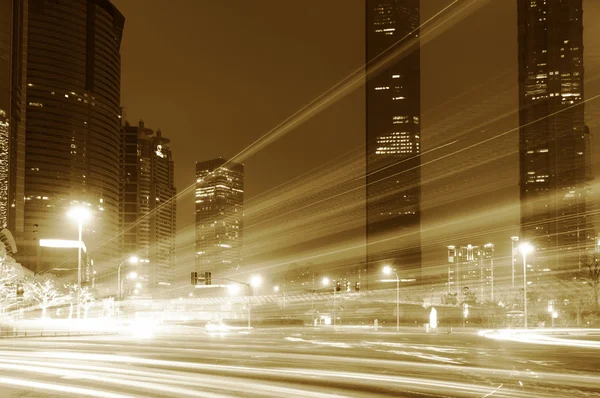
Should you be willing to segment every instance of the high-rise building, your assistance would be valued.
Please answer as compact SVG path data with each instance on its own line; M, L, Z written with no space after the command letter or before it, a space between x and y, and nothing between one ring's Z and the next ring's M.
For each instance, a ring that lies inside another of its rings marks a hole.
M26 86L27 44L27 14L28 0L1 0L0 5L0 228L8 228L18 238L23 231L24 177L24 150L25 140Z
M160 130L155 132L145 127L141 120L137 126L131 126L127 122L123 128L122 181L122 202L121 225L123 233L123 256L136 256L142 260L136 268L142 284L142 293L155 292L155 289L171 285L175 258L176 218L176 208L174 180L174 164L171 153L169 139L163 137Z
M421 187L420 152L420 95L419 0L366 0L366 50L367 72L366 99L367 231L367 279L376 274L383 264L393 265L401 274L401 278L420 280L421 272L420 211ZM398 56L385 60L394 51L399 52ZM407 47L407 52L398 50Z
M244 165L219 158L196 163L195 220L195 237L196 271L202 274L207 271L215 273L232 272L238 271L242 261L243 213L244 191Z
M591 176L590 145L590 135L584 121L583 19L582 0L534 0L530 1L518 1L519 87L521 240L530 241L537 251L531 256L528 280L534 283L550 271L562 268L572 268L580 265L581 258L594 242L594 235L590 219L586 216L589 180Z
M479 302L484 302L488 300L494 301L494 245L489 243L481 246L466 245L468 246L448 246L448 272L447 289L449 293L454 293L458 294L463 293L467 289L474 294Z
M77 239L77 226L66 218L67 209L74 204L86 205L93 213L92 220L84 225L83 239L97 267L114 267L115 258L120 256L121 242L118 238L120 187L120 47L125 17L107 0L73 0L69 1L29 0L27 52L27 106L25 154L24 223L23 243L27 249L20 258L23 265L38 271L77 263L69 251L40 249L38 243L41 238L64 239Z

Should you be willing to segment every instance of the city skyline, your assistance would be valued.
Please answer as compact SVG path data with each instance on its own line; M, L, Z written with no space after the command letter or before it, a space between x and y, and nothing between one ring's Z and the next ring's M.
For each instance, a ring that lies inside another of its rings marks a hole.
M516 168L518 136L514 130L518 122L516 5L512 3L483 2L459 18L460 23L421 46L422 65L423 151L428 151L455 138L461 138L460 142L436 151L435 157L442 157L470 145L500 135L494 140L501 150L502 156L488 148L476 152L472 166L452 178L438 177L440 170L454 170L462 160L463 155L453 156L441 162L426 163L422 168L422 216L423 264L427 267L444 266L439 260L447 243L441 240L440 231L448 230L452 234L468 234L476 238L480 231L480 219L458 224L454 218L471 220L469 214L480 212L488 214L495 228L488 239L498 242L498 251L510 250L510 236L518 234L518 172ZM334 26L324 17L317 19L312 2L299 9L316 22L314 32L304 34L301 40L319 40L338 61L327 66L310 63L319 58L321 53L303 53L304 63L317 79L314 86L305 84L297 95L270 107L272 124L265 124L265 115L258 101L252 101L252 114L245 114L244 121L262 115L259 123L241 128L234 119L216 127L218 111L204 120L213 129L227 129L201 148L204 158L236 155L244 145L234 145L235 140L223 140L236 135L235 131L247 131L240 141L249 143L247 136L259 135L290 115L303 103L331 86L364 60L364 53L355 45L365 40L357 32L364 23L363 2L346 3L348 14L341 26ZM296 131L273 145L261 148L261 157L251 156L243 162L252 164L246 195L251 199L286 181L326 162L324 155L360 150L362 115L349 110L362 109L361 90L356 90L328 111L316 116L315 120L296 127ZM155 37L156 51L170 52L164 40L180 29L167 11L158 4L130 17L132 37L124 38L132 67L141 47L135 45L143 38L155 36L146 27L159 17L169 26L164 37ZM136 101L127 101L127 95L134 95L127 87L139 87L152 78L153 67L146 68L143 81L131 74L124 66L124 106L136 118L140 105L152 109L155 105L151 99L155 95L171 97L168 86L159 85L152 88L151 95ZM186 215L193 211L191 194L179 196L178 258L194 261L190 248L193 240L191 226ZM191 187L190 167L199 156L186 149L186 138L174 139L174 155L179 165L179 186ZM169 121L161 121L160 112L154 112L159 121L154 124L176 123L181 126L177 131L186 131L188 120L181 112L195 103L190 97L185 100L187 87L198 87L199 81L189 79L179 85L183 90L177 97L181 108L171 111L182 116ZM308 142L300 137L318 135L325 137L324 145L308 163L300 164L299 151L288 152L289 145L307 149ZM240 6L247 18L235 25L240 26L270 14L271 6L267 0L253 7ZM225 39L232 52L222 52L223 48L205 43L203 51L227 57L243 50L232 31ZM270 91L282 94L281 88L293 89L281 81L274 66L264 70L259 68L260 63L250 63L252 74L260 76L270 72L272 81L280 81ZM450 5L450 1L438 4L426 3L421 5L421 23ZM184 3L175 6L198 8L198 14L221 13L220 5ZM321 134L322 129L329 130L340 123L345 123L344 131L351 132L343 142L334 141L334 134ZM468 39L479 43L477 55L455 45ZM266 31L254 32L267 40L259 41L265 49L279 44ZM478 192L474 212L469 197L472 186L483 186L485 192ZM188 36L210 29L212 21L208 21L202 27L185 29ZM211 91L211 98L219 98L218 104L222 104L219 86L204 83ZM290 55L272 61L282 65L281 70L290 70ZM584 55L591 58L590 69L599 64L594 59L594 43L590 43L591 51ZM461 59L482 60L488 67L475 67ZM583 18L598 12L596 5L587 0L589 11ZM453 209L450 214L440 202L440 192ZM353 257L360 257L365 248L348 249ZM443 81L439 77L445 69L455 78ZM442 58L458 55L458 62L438 62ZM114 2L125 9L135 5L125 0ZM209 74L222 74L205 65L199 68ZM340 6L329 4L322 12L326 15ZM588 42L596 28L592 26L584 31ZM298 102L295 109L286 104L296 97ZM457 117L453 115L464 107L466 116ZM476 38L469 35L474 27L481 33ZM198 61L192 56L185 60L190 66ZM248 87L238 94L247 95L253 91ZM325 244L322 253L334 250ZM445 85L446 91L434 88L439 84ZM494 206L509 212L497 211L490 211ZM486 70L498 71L492 78ZM260 175L269 175L270 179L260 179ZM276 167L283 162L291 167ZM428 154L423 154L422 161L428 160ZM494 25L481 22L494 20ZM207 109L217 109L208 103ZM312 95L305 94L308 89L312 90ZM592 103L590 114L596 109ZM352 41L339 39L353 37Z

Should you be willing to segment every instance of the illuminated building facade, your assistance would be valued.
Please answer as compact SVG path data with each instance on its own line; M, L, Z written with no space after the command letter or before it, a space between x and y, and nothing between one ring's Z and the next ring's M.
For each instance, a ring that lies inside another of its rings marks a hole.
M218 158L212 160L196 163L195 220L195 235L196 269L202 275L205 271L215 272L235 272L239 270L242 261L243 213L244 189L244 165Z
M145 294L171 285L175 258L176 218L176 210L174 178L174 168L169 139L163 137L160 130L155 132L145 127L144 122L140 121L138 126L131 126L127 122L123 128L122 183L122 201L121 226L123 230L123 252L125 256L135 255L144 261L139 263L136 268L143 287L140 293Z
M79 203L89 207L93 214L91 221L84 226L83 239L97 268L114 267L121 250L117 233L119 228L120 172L120 47L125 17L107 0L74 0L68 1L30 0L28 10L26 143L25 148L24 229L23 240L26 250L20 260L23 265L38 271L61 265L76 263L76 258L59 251L40 251L38 243L40 238L63 239L77 239L77 227L75 222L68 220L65 213L72 204Z
M586 216L588 197L588 184L591 177L590 134L584 122L583 17L582 0L532 0L518 2L519 84L521 237L522 241L530 241L537 251L531 257L528 280L534 283L551 270L577 267L584 252L594 244L594 234L590 219Z
M367 232L367 275L368 280L379 272L383 264L393 264L404 278L411 278L419 281L421 276L420 203L421 196L420 143L420 95L419 0L366 0L366 53L367 69L366 102ZM370 72L383 55L410 43L410 49L390 61L380 70L371 76Z
M478 301L483 303L488 300L494 301L494 245L489 243L481 246L466 245L468 246L448 246L448 269L447 292L461 294L465 288L474 293Z
M26 80L27 14L28 0L1 0L0 5L0 227L9 229L18 239L23 231L24 162L26 95Z

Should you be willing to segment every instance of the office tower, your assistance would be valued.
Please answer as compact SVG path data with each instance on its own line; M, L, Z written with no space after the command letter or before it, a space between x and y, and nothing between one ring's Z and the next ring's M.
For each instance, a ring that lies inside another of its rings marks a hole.
M366 53L367 69L366 102L367 228L367 280L374 279L384 264L394 266L400 273L402 278L420 280L421 272L420 212L421 182L420 157L420 95L419 0L366 0ZM385 57L402 47L408 49L385 63L382 68L373 73L381 64Z
M469 245L465 246L448 246L448 272L447 291L451 293L462 294L467 288L471 293L475 294L477 300L483 303L489 300L494 301L494 245L490 243L484 245L478 246Z
M214 273L226 273L238 271L241 265L242 256L243 216L244 186L244 165L219 158L196 163L195 220L195 237L196 271L202 274L208 271Z
M123 253L125 257L136 256L141 260L136 268L142 287L141 293L146 294L171 284L175 258L176 218L176 208L174 180L174 164L171 153L169 139L163 137L160 130L154 131L145 127L141 120L137 126L132 126L127 122L123 128L122 183L122 204L121 225L123 232Z
M583 19L582 0L532 0L518 2L519 86L521 241L531 241L537 251L530 256L528 281L535 283L553 270L578 267L582 257L594 242L594 234L587 212L588 185L591 174L589 147L589 131L584 123Z
M39 249L38 241L42 238L77 240L77 224L66 217L67 208L75 204L87 206L93 213L91 220L84 225L83 239L97 267L115 267L116 257L120 257L120 241L117 237L119 226L120 173L119 166L120 144L120 47L125 17L107 0L74 0L68 1L30 0L28 11L27 76L27 105L25 160L25 184L24 243L27 250L20 259L24 266L39 271L55 267L68 267L76 263L76 257L70 252L58 249Z
M24 176L24 147L25 143L26 85L27 12L28 0L1 0L0 5L0 228L7 228L17 237L23 232Z

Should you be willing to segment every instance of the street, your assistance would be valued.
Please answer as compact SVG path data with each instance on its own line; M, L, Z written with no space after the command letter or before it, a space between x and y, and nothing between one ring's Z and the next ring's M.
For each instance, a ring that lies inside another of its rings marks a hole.
M3 397L231 397L328 397L351 396L378 397L393 396L410 397L425 396L448 397L557 397L600 396L598 336L574 337L553 336L534 341L518 341L490 338L472 333L437 334L358 331L339 331L334 333L329 329L299 328L261 329L210 335L203 328L161 325L151 336L141 337L127 334L102 336L24 338L0 339L0 383Z

